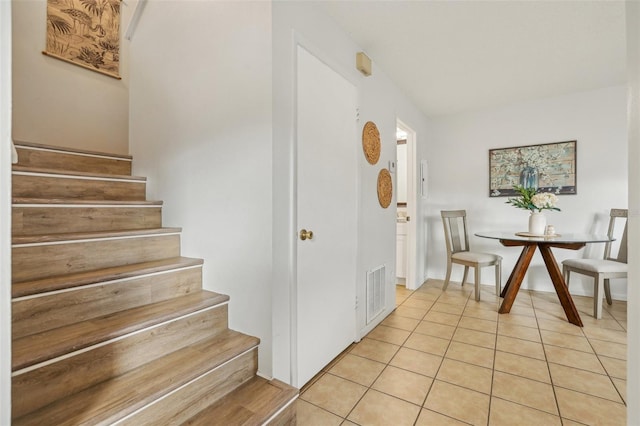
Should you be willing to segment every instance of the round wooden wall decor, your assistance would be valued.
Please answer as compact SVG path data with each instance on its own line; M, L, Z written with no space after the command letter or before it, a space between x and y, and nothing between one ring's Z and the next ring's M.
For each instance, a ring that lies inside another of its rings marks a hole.
M364 153L366 158L369 163L373 165L377 163L379 159L380 155L381 146L380 141L380 136L379 132L375 123L369 120L365 125L363 129L362 140Z
M392 179L390 173L387 169L381 169L378 175L377 188L378 197L380 205L384 208L388 208L391 203L392 197Z

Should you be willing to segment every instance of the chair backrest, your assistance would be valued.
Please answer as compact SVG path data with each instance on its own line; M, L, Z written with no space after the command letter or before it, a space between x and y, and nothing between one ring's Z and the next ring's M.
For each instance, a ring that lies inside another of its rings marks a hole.
M469 247L466 218L466 210L454 210L446 211L442 210L441 213L443 224L448 255L450 255L458 252L469 251Z
M607 234L612 239L616 234L615 230L624 222L624 229L621 238L617 254L614 258L611 255L612 242L608 242L605 246L604 259L627 263L627 225L628 209L611 209L610 214L609 228Z

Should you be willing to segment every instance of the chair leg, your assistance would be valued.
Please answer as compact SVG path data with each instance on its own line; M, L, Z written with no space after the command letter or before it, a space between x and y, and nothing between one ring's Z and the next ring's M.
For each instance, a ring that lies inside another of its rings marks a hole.
M496 289L496 296L499 297L501 293L501 263L499 262L495 265L495 269Z
M567 289L569 287L570 273L570 272L566 266L563 266L563 275L565 283L567 285Z
M462 285L463 287L466 282L468 275L469 268L470 267L466 266L464 268L463 278L461 283L461 287Z
M451 274L452 266L452 262L449 260L448 259L447 266L447 270L445 279L443 287L442 291L443 290L444 292L447 288L449 284Z
M608 305L612 305L612 300L610 288L610 281L609 279L605 279L604 282L604 288L606 300L608 304Z
M594 288L594 316L597 320L602 318L602 305L603 293L602 295L603 289L604 280L599 276L594 283L595 287Z
M476 301L480 301L480 287L481 273L481 269L478 265L474 268L475 276L475 282L474 284L475 288L474 293L475 291L475 299Z

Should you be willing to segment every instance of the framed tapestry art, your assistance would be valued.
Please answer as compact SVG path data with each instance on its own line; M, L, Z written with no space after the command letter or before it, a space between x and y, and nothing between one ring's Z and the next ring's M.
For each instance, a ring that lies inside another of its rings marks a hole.
M119 79L120 8L122 0L47 0L47 17L46 48L44 54Z
M519 185L529 188L535 188L545 192L551 192L555 194L577 194L576 167L576 141L561 142L489 150L489 172L490 184L489 193L490 197L510 196L518 195L512 187Z

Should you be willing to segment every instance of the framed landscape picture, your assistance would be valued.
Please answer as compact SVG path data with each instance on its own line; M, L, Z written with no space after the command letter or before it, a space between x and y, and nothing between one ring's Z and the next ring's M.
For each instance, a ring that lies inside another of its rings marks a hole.
M512 187L519 185L529 188L533 187L542 192L551 192L555 194L577 194L576 167L576 149L577 141L560 142L505 148L489 149L489 172L490 184L489 197L511 196L518 195Z

